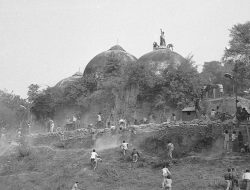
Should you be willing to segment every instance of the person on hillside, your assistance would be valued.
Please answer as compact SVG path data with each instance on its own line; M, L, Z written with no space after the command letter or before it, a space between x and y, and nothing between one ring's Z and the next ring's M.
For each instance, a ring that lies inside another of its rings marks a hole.
M102 118L101 113L100 111L97 115L97 127L100 128L102 127Z
M162 183L162 188L165 188L166 180L169 175L171 178L171 173L168 168L168 164L165 164L162 169L163 180Z
M134 120L134 125L139 125L139 121L138 123L137 119Z
M224 150L228 151L226 152L229 153L229 142L230 138L228 130L225 130L224 135L223 133L224 137Z
M102 121L101 113L100 111L97 115L97 121L100 122Z
M231 190L232 184L232 175L230 167L227 171L227 172L224 176L224 178L227 184L227 186L226 190Z
M215 119L216 113L216 112L213 108L210 115L211 117L211 119Z
M174 146L172 142L170 141L169 140L167 146L168 158L172 160L173 159L172 155L173 149L174 151Z
M232 136L232 152L236 152L237 148L237 143L236 145L237 138L236 131L233 131Z
M243 181L245 181L246 185L246 190L250 190L250 171L247 169L245 173L244 173L242 177Z
M168 175L165 180L164 187L166 190L171 190L172 188L172 180L170 175Z
M249 114L246 109L247 108L243 108L241 114L242 121L246 121L248 119L249 115Z
M95 149L93 149L93 152L92 150L90 159L92 166L94 170L97 168L98 160L99 155L96 153Z
M115 125L111 125L110 130L111 128L111 132L115 132L116 130L116 126Z
M52 133L54 132L54 129L55 125L53 120L51 119L49 119L49 132Z
M237 173L235 168L233 168L231 169L231 173L232 181L231 179L232 183L232 190L236 190L237 189L239 185L238 181L239 177L238 173Z
M79 190L78 186L78 182L75 182L75 183L72 188L72 190Z
M245 153L249 153L250 151L249 147L249 143L247 141L244 145L244 151Z
M242 151L240 150L244 147L243 140L243 136L241 132L242 131L239 131L238 136L238 144L240 152Z
M17 133L17 137L20 138L21 138L22 134L22 132L21 128L18 128Z
M72 121L73 127L72 125L73 130L77 129L77 123L76 125L77 119L77 118L74 114L72 117Z
M140 156L139 152L134 148L131 154L132 158L132 162L136 163L138 160Z
M172 113L172 115L170 119L172 122L176 122L176 117L175 113Z
M121 143L121 148L124 156L125 156L128 149L128 143L124 142L126 141L124 139L122 145Z

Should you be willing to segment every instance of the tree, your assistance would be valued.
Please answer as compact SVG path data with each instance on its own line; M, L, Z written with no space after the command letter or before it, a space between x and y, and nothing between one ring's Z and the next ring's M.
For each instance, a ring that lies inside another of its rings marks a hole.
M248 66L250 63L250 23L249 21L244 24L238 24L234 25L230 31L230 35L229 48L226 48L225 51L223 59L227 62L239 60L247 64Z
M226 48L224 53L223 60L225 64L225 67L230 68L229 72L231 72L237 82L237 86L241 89L239 90L244 90L245 88L249 88L249 82L248 78L250 77L250 22L246 22L245 24L238 24L234 25L230 31L230 35L229 48Z
M0 120L3 120L12 127L16 125L16 126L21 124L24 121L28 119L28 111L29 103L24 99L23 99L19 96L12 93L9 93L5 91L1 91L0 89Z
M215 84L221 83L222 79L223 81L224 73L224 68L221 62L216 61L213 61L209 62L205 62L203 66L203 69L201 75L208 83Z
M40 86L36 84L31 84L30 86L29 84L28 90L28 94L27 92L28 97L28 101L31 102L33 102L35 100L39 93L39 90Z
M177 107L182 108L190 104L194 105L198 111L200 109L199 102L201 98L202 94L202 88L204 84L202 82L196 67L195 68L194 63L192 60L192 56L187 58L186 57L186 61L180 64L177 68L178 69L166 69L164 72L164 82L162 90L162 94L164 94L166 99L168 100L168 104Z

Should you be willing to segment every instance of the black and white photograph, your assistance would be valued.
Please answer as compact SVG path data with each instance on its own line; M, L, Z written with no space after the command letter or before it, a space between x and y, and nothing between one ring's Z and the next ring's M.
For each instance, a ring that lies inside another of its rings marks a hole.
M250 0L129 0L0 0L0 190L250 190Z

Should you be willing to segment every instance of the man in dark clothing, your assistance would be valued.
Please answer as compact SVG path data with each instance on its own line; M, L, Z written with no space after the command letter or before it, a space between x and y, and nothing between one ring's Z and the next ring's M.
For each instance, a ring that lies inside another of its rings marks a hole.
M239 177L235 169L236 168L232 168L231 172L232 180L232 188L233 190L237 188L238 186L238 181Z
M229 168L227 172L224 176L225 181L227 182L227 186L226 190L230 190L232 185L232 178L231 169Z
M242 151L240 150L244 147L243 140L243 136L240 130L238 136L239 150Z
M134 148L131 154L132 158L133 163L134 162L137 162L139 157L140 157L139 152Z
M243 108L241 112L241 117L243 121L247 120L249 114L248 113L246 109L247 108Z

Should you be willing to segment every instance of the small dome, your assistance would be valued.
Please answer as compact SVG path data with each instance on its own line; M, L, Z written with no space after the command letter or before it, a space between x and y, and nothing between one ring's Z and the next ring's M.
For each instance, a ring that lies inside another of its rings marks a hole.
M106 65L110 58L118 61L120 66L123 65L125 65L129 63L135 63L137 60L138 59L134 56L126 52L121 46L117 45L115 45L108 50L101 53L95 56L87 65L84 71L84 75L93 73L97 74L98 73L102 73L102 75L105 71L104 70Z
M65 88L74 82L80 79L81 77L82 79L83 74L80 72L76 72L76 73L72 75L73 76L64 79L58 82L55 86L56 87L62 88L63 89Z
M167 48L161 48L163 49L158 49L150 52L140 57L137 62L139 64L149 64L154 70L155 68L155 73L159 73L163 70L169 67L170 65L174 67L174 68L178 66L183 62L185 61L185 58L178 54L179 53L174 52Z

